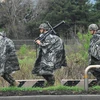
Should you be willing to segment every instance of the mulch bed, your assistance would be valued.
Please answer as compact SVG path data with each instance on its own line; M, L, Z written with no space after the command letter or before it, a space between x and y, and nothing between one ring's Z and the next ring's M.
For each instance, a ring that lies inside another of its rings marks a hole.
M91 91L87 92L83 91L79 92L73 91L0 91L0 96L20 96L33 95L78 95L82 94L80 95L94 94L100 94L100 91Z

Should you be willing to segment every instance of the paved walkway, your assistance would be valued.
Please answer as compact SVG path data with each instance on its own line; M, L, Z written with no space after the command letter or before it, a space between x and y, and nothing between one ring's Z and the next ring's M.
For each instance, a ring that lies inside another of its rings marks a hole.
M38 95L34 96L10 96L0 97L0 100L100 100L100 95Z

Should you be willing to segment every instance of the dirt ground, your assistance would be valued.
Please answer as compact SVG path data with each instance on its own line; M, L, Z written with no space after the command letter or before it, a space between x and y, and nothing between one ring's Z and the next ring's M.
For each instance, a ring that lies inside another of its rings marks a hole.
M100 91L91 91L87 92L83 91L79 92L73 91L0 91L0 96L21 96L34 95L78 95L82 94L80 95L94 94L100 94Z

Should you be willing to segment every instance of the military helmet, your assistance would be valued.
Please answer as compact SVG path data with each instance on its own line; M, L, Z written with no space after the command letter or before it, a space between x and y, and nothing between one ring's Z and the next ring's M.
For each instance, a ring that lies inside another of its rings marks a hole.
M88 28L90 30L94 30L94 31L98 30L98 26L95 24L90 24Z
M38 27L41 29L49 30L49 26L45 23L43 23Z

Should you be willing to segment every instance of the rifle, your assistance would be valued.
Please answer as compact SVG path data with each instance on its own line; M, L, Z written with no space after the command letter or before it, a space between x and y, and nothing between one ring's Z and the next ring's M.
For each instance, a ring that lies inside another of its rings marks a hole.
M47 36L53 32L55 35L56 33L54 29L58 28L60 25L65 24L65 21L62 21L53 27L52 27L48 21L46 22L50 28L50 30L46 33L41 36L42 37L37 37L34 41L35 43L36 40L40 40L42 42Z

